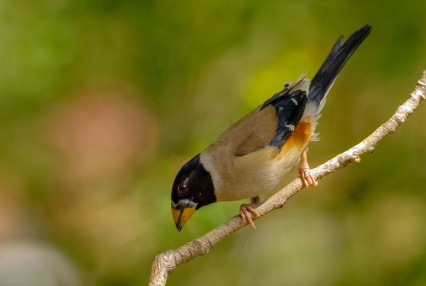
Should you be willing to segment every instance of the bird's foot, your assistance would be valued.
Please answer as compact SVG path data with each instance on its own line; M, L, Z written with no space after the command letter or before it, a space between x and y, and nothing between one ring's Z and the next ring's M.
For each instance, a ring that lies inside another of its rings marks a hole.
M301 179L303 183L306 187L310 187L308 186L314 187L318 185L318 184L312 174L311 174L309 165L307 161L307 154L305 150L302 154L302 158L303 162L301 167L299 169L299 173L301 177Z
M318 185L310 171L310 169L308 165L307 166L301 165L303 166L299 168L299 173L303 182L303 184L307 187L312 186L310 187L314 187Z
M240 207L240 215L244 222L246 222L256 229L256 228L250 216L250 213L254 215L255 217L259 218L260 216L260 214L253 208L256 207L260 204L256 202L257 203L247 204L242 204Z

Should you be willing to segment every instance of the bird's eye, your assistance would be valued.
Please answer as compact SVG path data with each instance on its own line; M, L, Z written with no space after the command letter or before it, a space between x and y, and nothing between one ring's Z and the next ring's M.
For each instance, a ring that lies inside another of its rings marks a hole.
M178 189L179 193L183 194L187 192L188 188L188 187L186 183L181 183L178 187Z

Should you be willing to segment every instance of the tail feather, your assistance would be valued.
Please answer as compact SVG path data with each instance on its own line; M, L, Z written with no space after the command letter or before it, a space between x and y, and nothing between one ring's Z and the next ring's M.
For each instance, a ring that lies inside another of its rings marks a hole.
M334 81L340 71L351 56L359 46L370 33L372 28L368 25L355 32L345 41L342 36L335 43L326 59L312 80L310 87L308 96L310 102L313 102L318 108L320 105L322 100L327 93Z

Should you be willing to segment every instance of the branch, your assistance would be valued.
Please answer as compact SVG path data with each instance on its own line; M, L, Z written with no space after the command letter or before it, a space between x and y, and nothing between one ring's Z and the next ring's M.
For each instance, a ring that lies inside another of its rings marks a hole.
M413 113L423 99L425 99L426 89L426 71L424 71L422 77L419 81L414 91L410 96L408 100L398 107L394 115L360 143L316 168L311 170L312 176L317 180L337 170L345 167L350 163L356 163L360 162L360 155L372 152L379 141L389 134L395 132L400 125L405 122L409 115ZM152 266L150 281L150 286L156 286L165 285L169 274L178 266L206 253L215 245L222 241L227 236L247 225L238 215L232 218L227 222L214 229L203 236L188 243L175 250L168 250L156 256ZM261 217L278 208L282 208L287 200L305 187L299 177L292 181L292 182L272 196L256 209Z

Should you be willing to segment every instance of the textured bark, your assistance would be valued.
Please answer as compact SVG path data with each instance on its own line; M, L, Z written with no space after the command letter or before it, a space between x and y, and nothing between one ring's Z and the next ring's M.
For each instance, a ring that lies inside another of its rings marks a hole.
M423 99L425 99L426 89L426 71L424 71L422 77L419 81L414 91L406 101L400 106L392 117L378 128L370 135L357 145L335 157L311 171L316 180L320 179L325 176L352 163L356 163L360 162L360 155L372 152L379 141L389 134L395 132L400 125L405 122L409 115L413 113ZM232 233L247 225L238 215L232 218L227 222L214 229L203 236L188 243L175 250L168 250L156 256L152 266L150 282L149 286L154 286L165 285L169 274L178 266L204 254L208 253L211 248ZM287 200L304 188L301 179L297 178L272 196L256 209L261 217L278 208L282 208ZM253 220L257 219L252 216Z

